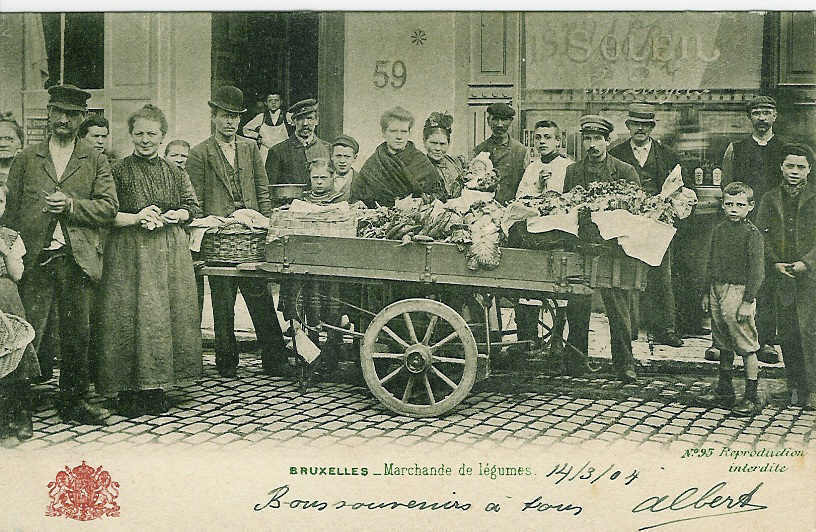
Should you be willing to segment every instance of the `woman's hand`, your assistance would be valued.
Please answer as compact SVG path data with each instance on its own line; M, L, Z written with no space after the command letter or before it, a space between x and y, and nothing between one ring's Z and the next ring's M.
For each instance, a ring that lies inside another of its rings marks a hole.
M169 224L176 224L182 222L186 222L189 218L189 212L185 209L180 209L176 210L169 210L161 215L161 219L164 223Z
M152 230L163 226L163 223L160 210L156 205L151 205L144 208L136 215L139 224L143 229Z

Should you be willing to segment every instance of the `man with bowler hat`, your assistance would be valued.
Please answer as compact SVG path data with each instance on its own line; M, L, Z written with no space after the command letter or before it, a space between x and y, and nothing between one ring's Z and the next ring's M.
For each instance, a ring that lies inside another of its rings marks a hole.
M266 162L266 169L270 184L309 184L310 180L308 166L308 162L317 159L329 159L331 155L331 147L329 143L317 137L316 130L319 123L318 102L313 99L306 99L293 104L289 109L295 128L294 133L287 139L270 148Z
M656 124L654 107L647 103L634 103L630 105L625 124L630 133L630 138L609 150L609 154L635 168L639 176L641 187L648 195L657 195L661 190L665 179L679 162L679 156L652 137L651 133ZM654 343L680 347L684 344L676 333L676 311L674 293L672 282L672 245L667 250L660 265L649 269L645 297L640 299L646 306L647 327L653 335ZM638 315L632 315L633 335L637 335ZM630 310L637 313L636 306Z
M752 128L752 134L743 140L729 144L724 154L722 166L723 170L722 187L733 181L742 181L754 190L754 201L758 205L766 192L782 183L781 166L783 156L782 148L788 141L774 134L773 126L778 116L776 102L771 96L760 95L751 100L746 109ZM761 348L757 355L760 362L775 363L780 359L773 345L776 337L775 303L774 297L770 290L770 283L765 282L757 294L756 322ZM758 209L754 209L749 215L750 220L755 221ZM765 279L773 279L774 272L767 269Z
M239 137L237 133L241 113L245 112L242 90L233 86L221 86L209 103L214 131L214 135L190 149L187 170L205 216L211 215L229 217L236 209L254 209L267 217L272 213L268 189L268 182L260 152L255 142ZM240 289L250 314L262 353L262 367L266 374L283 376L286 371L283 337L267 282L261 279L216 276L209 277L214 323L216 364L219 374L225 377L237 376L238 346L234 331L234 307L238 289ZM199 308L203 302L203 279L198 280Z
M613 182L621 179L640 184L637 171L630 165L606 153L613 124L599 115L584 115L580 120L582 143L585 155L582 160L567 167L564 188L565 193L580 185L585 188L591 182ZM613 363L619 378L628 384L636 380L632 350L632 329L629 306L629 298L627 292L619 288L600 289L609 323ZM567 317L569 324L568 342L578 350L569 350L572 356L567 360L567 371L574 375L584 374L588 368L586 363L591 305L591 296L571 296L567 308Z
M10 170L8 204L3 224L19 232L28 250L24 259L25 270L19 287L27 318L35 329L35 348L52 333L53 323L49 316L57 316L61 355L60 390L57 410L65 422L75 421L84 424L105 425L111 413L87 401L90 378L89 349L90 327L89 314L93 303L94 285L100 280L102 267L100 228L112 223L118 209L117 195L106 157L84 142L78 141L77 132L86 115L89 93L72 85L58 85L49 88L48 117L49 135L46 141L28 147L19 154Z

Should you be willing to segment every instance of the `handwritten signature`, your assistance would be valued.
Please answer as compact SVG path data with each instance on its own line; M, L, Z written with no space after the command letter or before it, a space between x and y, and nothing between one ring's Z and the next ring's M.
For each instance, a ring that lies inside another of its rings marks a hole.
M633 507L632 513L648 512L653 513L658 513L666 511L699 510L720 508L729 511L670 520L663 522L638 528L639 532L675 523L705 518L749 512L768 509L765 505L751 503L752 499L763 485L762 481L749 491L741 494L735 498L730 495L717 494L729 484L723 480L710 488L699 497L700 489L696 487L689 487L677 495L669 502L671 495L655 496L650 496Z

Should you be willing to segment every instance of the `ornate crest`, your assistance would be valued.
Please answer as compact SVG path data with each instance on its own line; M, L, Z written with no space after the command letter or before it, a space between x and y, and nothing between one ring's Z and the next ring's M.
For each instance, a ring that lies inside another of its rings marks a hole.
M103 517L119 517L120 507L116 501L119 494L119 483L112 480L111 475L100 466L95 469L83 462L72 469L66 466L63 471L58 472L54 481L48 483L49 494L51 501L46 510L46 516L55 517L63 517L83 521L87 521Z

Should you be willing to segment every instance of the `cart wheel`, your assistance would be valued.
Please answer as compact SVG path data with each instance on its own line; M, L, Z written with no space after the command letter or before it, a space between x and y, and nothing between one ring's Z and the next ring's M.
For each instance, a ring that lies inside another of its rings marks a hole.
M392 303L375 316L365 333L361 350L361 362L363 375L370 390L381 403L392 411L417 417L438 416L448 412L466 397L475 382L477 366L477 344L464 319L455 311L443 303L427 299L407 299Z
M542 305L539 316L539 325L543 330L542 339L545 344L551 342L553 332L560 334L563 341L566 341L567 337L566 328L562 325L560 328L556 327L557 322L556 317L559 307L558 300L551 298L543 298Z

